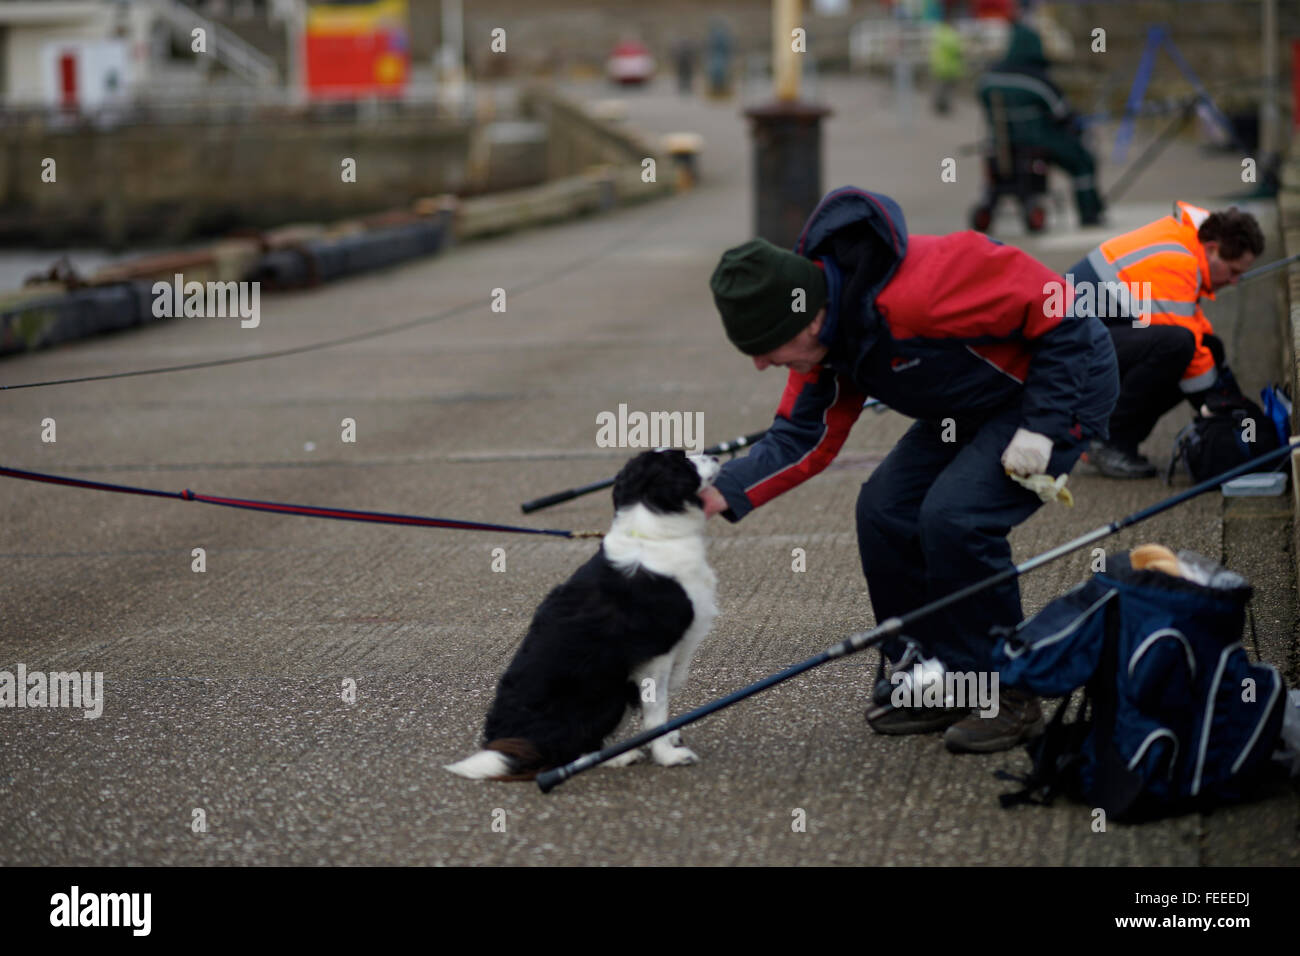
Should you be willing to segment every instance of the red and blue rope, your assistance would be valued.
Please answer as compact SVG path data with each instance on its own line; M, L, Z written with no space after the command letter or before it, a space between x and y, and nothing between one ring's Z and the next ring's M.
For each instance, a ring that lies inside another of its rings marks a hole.
M427 516L313 506L208 495L186 489L176 492L94 481L17 469L0 466L0 476L87 489L193 501L233 508L298 516L459 530L548 535L569 538L601 537L603 533L534 528Z

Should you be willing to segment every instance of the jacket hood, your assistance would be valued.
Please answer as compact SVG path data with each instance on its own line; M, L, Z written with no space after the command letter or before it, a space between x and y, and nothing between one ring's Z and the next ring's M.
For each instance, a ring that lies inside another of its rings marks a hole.
M797 254L811 258L828 257L833 259L843 276L839 306L849 325L860 331L852 333L842 324L841 335L863 335L857 347L867 347L875 337L879 321L874 308L874 298L896 273L907 251L907 229L900 207L887 196L847 186L827 192L807 221L794 249Z
M1034 31L1020 23L1014 23L1006 55L994 68L1002 70L1021 70L1044 71L1049 67L1039 35Z
M833 245L842 244L841 239L859 243L865 238L890 260L887 272L882 278L887 282L906 253L907 231L901 208L889 197L850 186L845 186L831 191L824 196L806 222L794 248L795 253L811 258L834 253Z

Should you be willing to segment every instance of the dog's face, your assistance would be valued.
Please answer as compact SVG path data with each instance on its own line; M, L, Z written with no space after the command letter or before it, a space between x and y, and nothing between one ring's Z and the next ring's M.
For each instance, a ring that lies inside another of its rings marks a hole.
M687 456L682 450L669 450L645 452L632 459L618 472L613 489L614 506L617 510L640 503L659 513L681 513L692 507L702 507L697 494L712 482L720 470L717 460L711 456L697 455Z

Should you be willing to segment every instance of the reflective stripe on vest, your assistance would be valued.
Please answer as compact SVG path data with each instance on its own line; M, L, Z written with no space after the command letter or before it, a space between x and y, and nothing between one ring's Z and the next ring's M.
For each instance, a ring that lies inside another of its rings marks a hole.
M1128 283L1121 276L1121 271L1153 255L1165 253L1178 253L1196 259L1195 255L1179 243L1157 243L1123 254L1113 262L1108 261L1099 246L1086 257L1102 281L1109 285L1097 290L1098 299L1104 290L1124 310L1123 314L1136 321L1149 318L1140 307L1132 303ZM1170 315L1184 317L1194 317L1197 313L1198 299L1189 301L1152 297L1150 315ZM1198 262L1195 266L1196 288L1200 289L1201 271Z
M1218 368L1212 365L1209 369L1196 375L1182 379L1179 383L1180 390L1186 394L1194 393L1211 387L1218 378Z

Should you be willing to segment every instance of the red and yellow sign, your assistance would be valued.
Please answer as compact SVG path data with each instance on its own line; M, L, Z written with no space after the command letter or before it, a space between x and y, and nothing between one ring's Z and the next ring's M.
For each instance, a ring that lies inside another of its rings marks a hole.
M309 94L315 98L344 99L401 95L408 80L410 59L407 20L407 0L374 0L358 3L314 4L308 10L305 39L306 82Z

